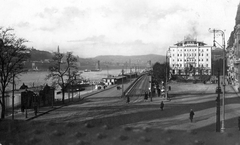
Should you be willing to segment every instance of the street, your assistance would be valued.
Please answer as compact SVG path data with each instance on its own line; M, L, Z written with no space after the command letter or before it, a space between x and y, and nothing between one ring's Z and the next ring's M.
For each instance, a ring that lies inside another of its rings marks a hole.
M38 117L26 123L29 124L34 124L34 128L30 128L25 126L21 126L22 128L26 128L30 129L21 134L17 134L16 137L22 137L21 141L25 139L29 142L27 135L28 135L37 130L41 130L43 133L33 135L33 138L37 138L39 140L35 144L47 144L50 142L53 144L62 144L69 143L76 144L76 142L80 140L86 143L97 144L122 144L126 144L121 140L121 136L128 136L127 143L131 144L142 144L142 142L139 143L139 136L135 135L138 134L145 136L142 132L136 130L143 130L147 129L154 130L147 135L153 145L163 142L158 140L157 134L161 133L163 137L168 134L163 130L172 130L171 139L177 141L177 144L184 144L187 142L194 142L195 139L204 140L204 142L209 142L211 145L229 142L240 142L239 138L239 134L237 126L237 118L240 114L239 97L230 85L226 85L226 111L225 109L226 116L225 127L227 132L231 132L233 137L230 138L222 137L221 141L214 138L217 135L215 131L215 124L216 104L215 100L217 95L215 92L216 84L207 84L199 83L195 84L189 83L179 83L175 82L170 84L172 88L169 94L172 99L171 101L161 97L153 97L152 103L149 98L147 101L143 101L144 97L138 97L139 101L132 101L130 97L130 103L126 103L126 98L119 97L122 91L115 88L91 96L86 98L82 101L60 108ZM86 136L77 139L71 136L77 132L86 133ZM194 130L199 133L196 136L189 138L187 132L192 130ZM189 112L191 108L195 113L192 124L189 119ZM54 131L65 134L61 135L61 139L57 136L51 137ZM160 109L160 102L163 101L165 105L163 112ZM101 140L95 135L100 133L106 136ZM101 129L104 126L111 129L109 131ZM160 139L168 143L168 137ZM180 141L183 136L189 139ZM178 136L174 135L179 133L179 131L183 131ZM208 138L204 135L211 133ZM131 131L126 131L129 127ZM114 93L116 95L110 95Z

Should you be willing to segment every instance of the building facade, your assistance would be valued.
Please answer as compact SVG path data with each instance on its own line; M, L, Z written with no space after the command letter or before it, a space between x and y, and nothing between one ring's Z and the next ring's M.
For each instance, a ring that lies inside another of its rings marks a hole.
M170 73L173 75L211 75L212 61L211 62L212 56L212 46L206 46L206 44L202 42L200 42L193 38L189 37L185 37L183 41L177 43L173 46L169 47L169 50L167 51L166 58L169 62L170 69Z
M227 50L227 57L228 73L228 82L232 84L238 88L240 87L240 55L240 25L238 25L235 27L234 38L234 42L232 47L228 47Z

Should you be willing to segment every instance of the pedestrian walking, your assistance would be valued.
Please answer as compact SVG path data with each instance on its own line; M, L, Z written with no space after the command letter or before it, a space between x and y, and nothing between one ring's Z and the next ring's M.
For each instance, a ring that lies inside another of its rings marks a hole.
M148 94L149 93L145 92L145 96L144 97L145 101L148 100Z
M190 113L190 120L192 123L193 119L194 114L195 115L193 110L191 108Z
M161 111L163 111L164 105L163 101L162 100L160 105Z

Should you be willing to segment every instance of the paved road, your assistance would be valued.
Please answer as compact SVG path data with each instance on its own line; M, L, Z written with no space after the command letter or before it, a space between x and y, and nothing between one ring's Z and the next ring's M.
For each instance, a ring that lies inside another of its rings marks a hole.
M214 126L216 121L216 104L215 100L217 96L215 93L216 84L208 84L204 85L192 84L184 84L174 83L176 84L171 84L173 92L170 91L169 94L172 98L172 101L166 103L164 112L159 112L167 117L162 116L156 119L140 121L135 123L128 124L129 126L140 127L148 127L168 129L185 130L194 129L198 129L203 128L209 126ZM233 127L237 128L237 117L240 116L240 105L239 107L240 98L229 84L226 88L226 92L225 101L226 102L225 109L225 119L228 125L226 128L230 128ZM193 123L190 122L189 117L189 110L194 108L195 114ZM227 121L234 119L235 124ZM223 110L221 106L221 121L223 116L222 117Z
M126 98L120 98L122 91L115 88L111 89L84 99L84 101L60 108L42 116L36 118L33 120L64 122L75 121L79 122L92 120L96 122L102 122L114 124L116 126L125 126L144 127L149 126L155 128L184 130L197 129L214 130L215 124L215 117L216 105L215 100L217 95L215 92L216 84L205 84L179 83L170 83L172 90L168 93L172 99L171 102L160 97L154 97L152 102L150 101L139 101L126 103ZM236 127L236 119L240 113L239 101L240 102L239 97L229 84L226 87L226 100L225 98L226 106L226 128L231 128ZM190 122L189 117L189 110L194 109L195 114L193 123ZM164 111L160 111L160 103L163 100L165 104ZM138 86L143 86L144 82L140 82ZM147 80L147 78L142 80Z

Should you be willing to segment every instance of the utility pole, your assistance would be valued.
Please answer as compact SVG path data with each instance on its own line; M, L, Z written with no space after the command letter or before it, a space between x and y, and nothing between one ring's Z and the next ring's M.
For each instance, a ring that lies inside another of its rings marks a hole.
M124 97L124 88L123 81L124 73L124 69L122 69L122 97Z
M222 106L222 121L221 132L225 132L225 85L226 87L225 82L225 68L226 70L225 61L226 57L225 46L225 32L223 30L213 29L213 31L210 27L209 31L214 34L214 38L213 43L214 41L214 47L216 42L215 39L215 33L221 33L222 37L222 44L221 48L223 49L223 91L222 104L223 108Z
M68 87L67 91L68 89L68 97L70 103L70 94L69 89L70 91L70 85L69 87L70 83L70 68L68 69L69 73L69 81L67 87L68 85L67 89Z
M152 102L153 91L152 86L152 76L153 74L151 70L150 79L150 93L151 97L150 95L151 98L150 98Z
M14 120L14 91L15 79L14 81L15 75L13 73L13 78L12 91L12 120Z
M129 59L129 65L130 77L130 83L131 81L131 59Z
M218 70L218 85L217 90L216 94L217 92L216 105L216 132L220 132L221 125L220 122L220 95L221 91L220 82L220 70Z

